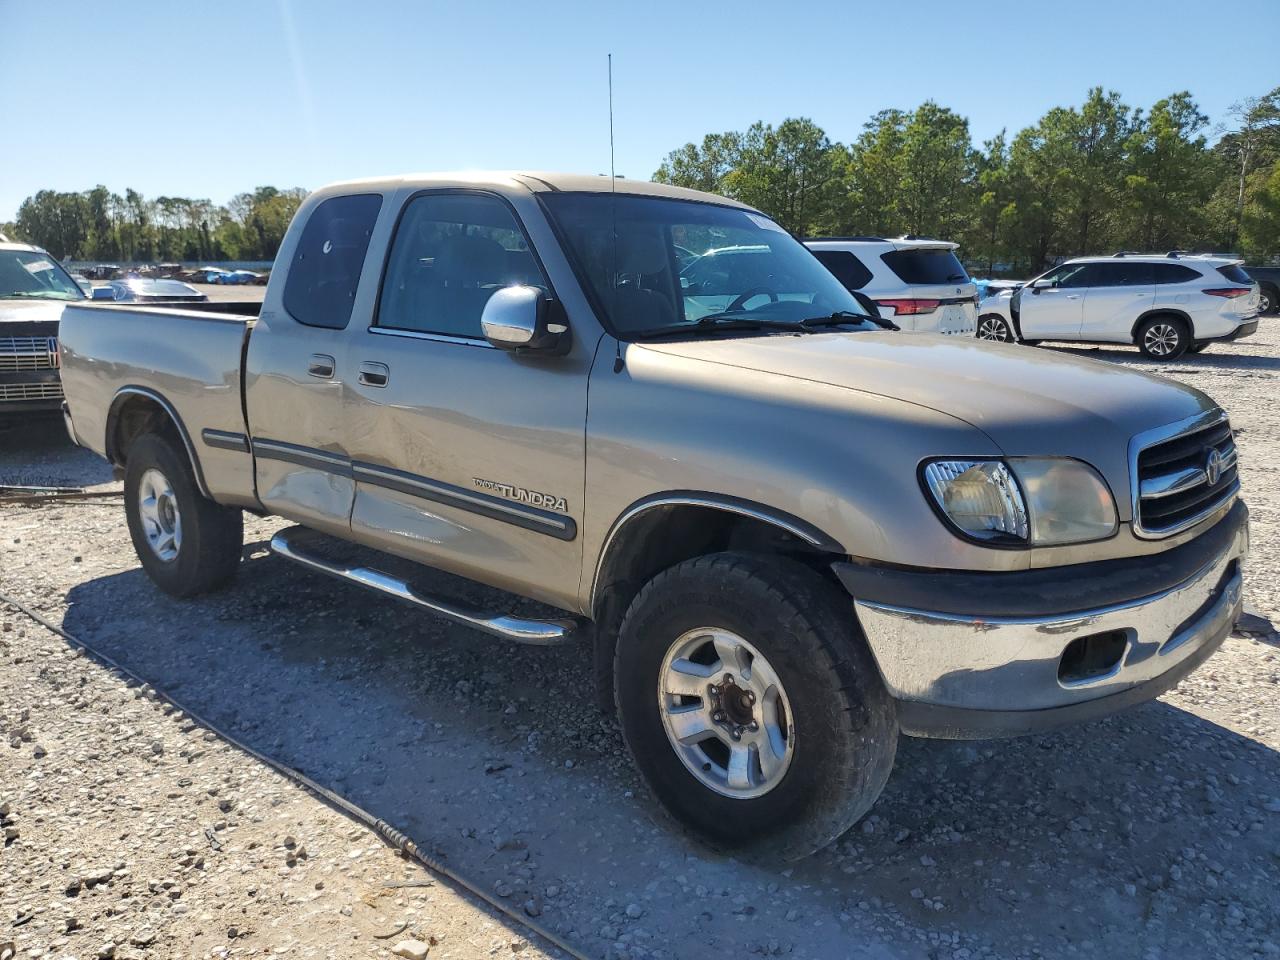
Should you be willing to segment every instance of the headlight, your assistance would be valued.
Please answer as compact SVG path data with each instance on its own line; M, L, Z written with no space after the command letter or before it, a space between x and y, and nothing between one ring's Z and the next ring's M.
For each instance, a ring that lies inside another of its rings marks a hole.
M965 537L993 546L1017 547L1054 545L1098 540L1111 536L1119 525L1113 497L1104 481L1093 468L1077 460L1061 458L1030 458L1009 460L936 460L926 464L921 475L929 495L941 514Z
M1118 518L1114 500L1108 487L1096 470L1081 461L1064 458L1026 459L1010 460L1011 466L1025 493L1030 519L1032 545L1066 544L1093 541L1110 537L1118 529Z
M1004 462L996 460L941 460L927 463L923 473L925 483L935 503L945 517L967 537L996 545L1025 545L1028 537L1028 518L1025 502L1015 480Z

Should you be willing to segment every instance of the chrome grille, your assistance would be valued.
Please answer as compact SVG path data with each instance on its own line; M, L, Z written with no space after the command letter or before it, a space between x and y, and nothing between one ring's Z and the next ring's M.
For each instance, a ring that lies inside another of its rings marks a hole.
M1157 432L1144 444L1138 445L1133 466L1135 479L1134 528L1139 535L1152 538L1169 536L1192 526L1233 499L1238 492L1238 456L1230 424L1222 413L1183 424L1183 429L1170 428Z
M0 371L36 370L56 367L56 340L50 337L0 337Z
M23 400L61 399L63 395L61 384L56 382L20 384L0 384L0 401Z

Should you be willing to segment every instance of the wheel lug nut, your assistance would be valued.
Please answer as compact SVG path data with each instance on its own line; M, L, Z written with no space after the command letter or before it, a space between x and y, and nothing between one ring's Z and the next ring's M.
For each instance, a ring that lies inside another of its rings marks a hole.
M713 720L717 722L723 721L724 717L723 713L717 712L713 714Z
M759 728L758 722L753 720L749 725L749 729L753 732L757 731Z
M754 704L756 701L756 697L754 693L748 691L747 696L748 702Z

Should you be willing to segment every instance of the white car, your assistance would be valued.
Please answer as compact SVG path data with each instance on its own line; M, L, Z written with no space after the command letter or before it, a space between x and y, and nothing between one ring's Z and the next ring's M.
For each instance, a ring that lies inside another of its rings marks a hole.
M1152 359L1174 359L1188 352L1198 353L1214 342L1229 341L1252 335L1258 327L1259 287L1241 268L1242 260L1228 255L1194 255L1172 252L1165 255L1117 254L1111 257L1085 257L1064 262L1010 294L1000 294L982 301L978 336L982 339L1034 343L1043 340L1133 344Z
M974 336L977 330L977 288L955 254L957 243L908 236L890 239L874 237L824 237L805 240L805 244L850 292L864 295L874 301L883 317L907 331Z

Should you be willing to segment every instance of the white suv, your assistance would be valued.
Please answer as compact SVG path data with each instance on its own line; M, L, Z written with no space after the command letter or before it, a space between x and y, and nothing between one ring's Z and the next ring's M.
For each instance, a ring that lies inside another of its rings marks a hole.
M1230 255L1194 255L1172 252L1163 256L1120 253L1110 257L1077 258L1059 265L1013 292L982 300L978 336L983 339L1033 343L1043 340L1135 344L1150 358L1167 360L1205 349L1210 343L1238 339L1253 334L1258 327L1259 287L1241 268L1242 260Z
M847 289L874 302L882 316L908 331L974 336L977 329L977 288L954 253L958 244L924 238L824 237L805 240L805 244Z

